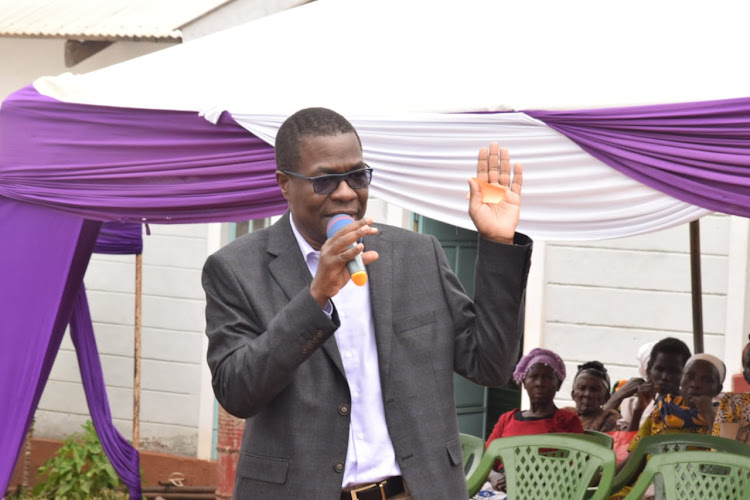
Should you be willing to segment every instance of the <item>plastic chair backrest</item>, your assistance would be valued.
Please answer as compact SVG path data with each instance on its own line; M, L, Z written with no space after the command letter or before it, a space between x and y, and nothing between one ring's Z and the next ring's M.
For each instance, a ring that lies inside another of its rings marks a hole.
M485 444L483 440L476 436L462 433L459 435L462 449L464 473L467 478L477 469L485 449Z
M467 481L469 497L473 496L479 491L496 459L502 459L506 478L508 500L535 499L577 500L588 497L587 490L598 471L601 471L600 486L591 498L595 500L605 499L608 495L615 468L615 455L613 451L597 442L597 438L580 434L539 434L534 435L507 437L494 440L484 454L477 469Z
M707 451L678 451L654 456L650 458L644 470L629 493L623 500L632 500L641 499L649 485L656 477L661 476L666 500L706 499L717 500L738 500L750 498L750 457L736 454Z
M657 455L691 449L708 450L746 455L750 455L750 445L737 441L716 436L691 433L671 433L652 436L642 438L628 460L625 467L616 475L612 484L612 495L626 485L632 482L650 455Z
M611 449L614 447L614 438L607 434L599 431L586 429L583 435L595 437L599 443Z

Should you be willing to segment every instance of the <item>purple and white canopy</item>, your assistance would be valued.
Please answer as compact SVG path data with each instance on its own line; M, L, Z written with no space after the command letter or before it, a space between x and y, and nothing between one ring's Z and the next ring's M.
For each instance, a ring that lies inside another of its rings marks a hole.
M173 122L197 120L197 111L215 121L222 111L266 143L272 144L276 129L286 116L300 107L323 105L340 111L353 121L362 135L366 160L376 169L371 194L421 214L469 228L464 196L478 147L499 140L526 169L521 229L537 238L570 240L611 238L664 229L699 217L710 211L747 215L747 118L750 72L738 54L750 41L741 13L685 4L636 2L618 8L597 2L557 3L466 1L459 7L437 7L431 2L391 2L323 0L140 58L87 74L41 78L3 103L0 196L51 205L97 220L176 222L241 219L283 210L284 204L274 187L272 150L259 144L260 161L221 157L223 132L197 127L191 137L173 128Z
M604 2L499 2L495 0L466 0L449 4L423 0L322 0L86 75L45 77L9 96L0 107L0 230L5 234L0 250L0 330L5 346L0 359L0 398L5 425L0 430L0 492L4 488L66 325L72 317L82 343L92 335L79 333L88 322L81 280L102 221L169 223L247 220L281 213L286 207L274 181L273 137L284 118L303 106L328 106L350 118L361 134L366 161L376 169L370 195L447 223L470 228L464 196L479 147L498 140L525 169L521 230L538 239L576 240L610 238L659 230L693 220L711 211L750 216L750 67L743 56L750 39L744 3L729 2L715 8L704 3L634 1L616 5ZM138 496L137 458L115 435L102 437L108 454ZM100 436L109 411L94 416Z

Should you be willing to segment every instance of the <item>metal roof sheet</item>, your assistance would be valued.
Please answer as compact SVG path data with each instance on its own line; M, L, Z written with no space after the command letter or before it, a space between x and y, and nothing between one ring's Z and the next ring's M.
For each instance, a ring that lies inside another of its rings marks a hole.
M110 41L129 40L177 41L181 39L181 27L232 0L0 0L0 36L18 37L61 38L80 40L106 40Z

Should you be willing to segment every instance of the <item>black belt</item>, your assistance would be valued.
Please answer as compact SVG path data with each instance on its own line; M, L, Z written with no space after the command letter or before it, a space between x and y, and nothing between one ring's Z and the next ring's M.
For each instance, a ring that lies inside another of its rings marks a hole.
M357 488L347 491L342 491L340 498L342 500L381 500L390 498L404 491L404 484L401 476L391 477L379 482Z

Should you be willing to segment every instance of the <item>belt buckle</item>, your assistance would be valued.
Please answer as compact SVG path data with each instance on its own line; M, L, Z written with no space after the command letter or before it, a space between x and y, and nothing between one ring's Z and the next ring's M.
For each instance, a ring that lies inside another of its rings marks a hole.
M385 495L384 486L387 480L383 480L383 481L355 489L349 491L352 500L359 500L357 493L362 492L371 488L374 486L378 486L381 496L381 500L387 500Z

